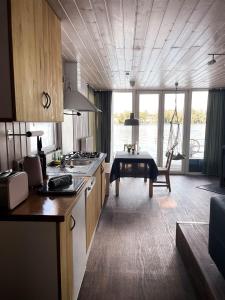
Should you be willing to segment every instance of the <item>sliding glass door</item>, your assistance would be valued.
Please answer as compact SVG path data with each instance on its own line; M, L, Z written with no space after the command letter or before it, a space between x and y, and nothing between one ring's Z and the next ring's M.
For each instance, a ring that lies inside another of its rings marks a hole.
M112 155L113 155L118 151L123 151L124 147L124 144L131 144L132 142L132 126L124 126L124 123L125 119L129 118L130 114L132 111L132 93L130 92L115 92L113 93L112 114L112 148Z
M159 94L151 94L147 93L149 94L140 94L139 97L139 123L140 121L139 130L139 146L141 151L148 151L156 161L157 160L157 156L158 134L158 123L159 101Z
M175 92L150 92L144 91L138 92L135 91L131 92L113 92L112 127L113 132L112 137L112 153L124 150L124 144L139 142L140 151L148 151L155 160L158 166L164 166L167 158L166 155L170 138L170 122L175 109L175 102L177 102L177 107L178 120L180 125L179 129L178 142L175 152L186 155L186 158L182 160L173 160L171 166L171 171L182 172L200 172L204 153L205 133L206 118L208 91L197 91L177 92L177 96ZM130 112L134 112L136 117L139 118L140 126L124 126L124 120L129 117ZM177 133L177 126L173 124L173 128L174 137Z
M166 93L164 96L164 123L163 146L163 166L164 164L165 166L167 157L166 158L166 153L168 149L168 146L170 146L171 130L173 130L173 137L172 141L174 141L174 138L178 133L177 140L178 143L174 150L175 154L179 153L182 154L183 150L183 132L184 110L184 106L185 94L183 93L177 93L177 95L174 93ZM173 160L171 166L171 170L181 171L182 169L182 160ZM178 126L175 124L172 125L172 129L170 122L174 113L175 108L175 104L177 106L178 122L180 123L179 128L179 134L178 131Z
M204 150L205 144L205 139L206 117L207 111L208 95L208 91L192 91L191 112L190 134L189 151L189 159L188 170L191 172L201 172L203 167Z

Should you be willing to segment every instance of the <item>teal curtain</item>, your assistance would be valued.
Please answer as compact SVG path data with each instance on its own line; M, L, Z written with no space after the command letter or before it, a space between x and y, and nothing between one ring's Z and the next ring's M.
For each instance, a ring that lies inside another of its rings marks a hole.
M225 145L225 89L214 89L209 91L208 102L207 114L206 127L205 144L204 159L204 164L203 173L207 175L214 176L220 176L221 172L221 165L222 145Z
M112 95L112 91L99 91L95 92L95 105L103 112L99 113L101 112L96 113L96 149L97 151L107 153L106 162L110 162L111 137L111 115Z

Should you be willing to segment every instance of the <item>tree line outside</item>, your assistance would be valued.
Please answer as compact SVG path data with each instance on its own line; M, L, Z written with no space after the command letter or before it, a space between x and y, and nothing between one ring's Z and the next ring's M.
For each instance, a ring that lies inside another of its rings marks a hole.
M158 115L157 113L153 114L148 113L150 112L145 111L139 113L139 118L140 124L156 124L158 121ZM194 124L205 124L206 122L206 113L200 110L192 110L191 119L191 123ZM119 113L114 113L113 116L114 119L114 123L119 124L124 124L125 119L128 119L130 116L130 112L126 111L125 112ZM174 112L174 110L166 110L164 113L164 120L165 124L170 122ZM178 119L181 124L183 121L183 114L180 112L178 112Z

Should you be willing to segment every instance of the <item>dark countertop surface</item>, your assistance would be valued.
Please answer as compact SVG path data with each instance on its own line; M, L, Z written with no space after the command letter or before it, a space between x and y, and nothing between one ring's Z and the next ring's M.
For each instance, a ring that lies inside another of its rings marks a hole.
M65 217L76 203L77 200L80 194L88 180L86 177L84 183L77 195L63 196L43 196L38 194L34 192L30 194L28 198L13 210L0 210L0 221L50 221L61 222L65 220Z
M107 155L103 154L99 159L95 159L91 167L87 173L69 173L73 176L85 177L84 183L82 187L77 195L69 196L43 196L38 194L34 192L30 194L28 198L13 210L0 210L0 221L43 221L64 222L66 215L70 212L71 208L75 205L80 193L83 189L91 176L93 176L95 172L104 160ZM48 175L52 175L56 176L62 174L69 174L65 172L58 172L57 167L51 167L49 173L49 166L48 169Z

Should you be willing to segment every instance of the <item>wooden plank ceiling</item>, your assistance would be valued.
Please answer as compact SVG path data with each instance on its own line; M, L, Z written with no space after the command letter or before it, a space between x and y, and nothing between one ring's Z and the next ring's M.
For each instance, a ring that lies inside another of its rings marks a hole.
M135 89L168 89L173 88L177 80L180 88L200 88L225 87L225 56L216 56L216 63L212 65L206 64L211 58L207 53L225 53L225 0L219 0L48 0L50 4L62 21L62 45L63 57L67 60L76 60L83 78L92 86L97 89L125 89L130 88L130 81L135 80Z

